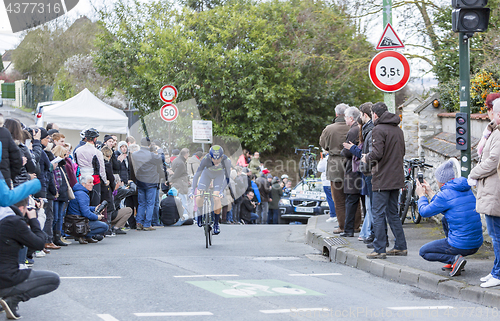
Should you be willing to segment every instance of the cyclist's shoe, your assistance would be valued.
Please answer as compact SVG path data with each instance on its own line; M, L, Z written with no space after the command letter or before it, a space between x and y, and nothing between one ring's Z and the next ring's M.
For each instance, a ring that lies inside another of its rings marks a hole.
M441 268L443 272L444 271L451 271L452 269L452 264L447 264L445 265Z
M216 235L218 235L220 232L219 224L214 224L213 230L213 234Z
M200 227L202 227L203 220L201 214L199 217L198 215L196 219L197 221L197 225Z

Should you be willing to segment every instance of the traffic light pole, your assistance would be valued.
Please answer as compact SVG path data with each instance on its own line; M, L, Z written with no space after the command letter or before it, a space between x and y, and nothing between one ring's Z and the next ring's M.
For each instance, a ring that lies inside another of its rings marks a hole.
M392 0L383 0L383 28L385 28L388 23L392 23ZM389 112L394 113L396 112L395 99L395 93L384 93L384 101L387 107Z
M461 176L467 178L471 169L471 146L470 123L470 61L469 54L470 50L469 43L469 36L464 33L459 33L459 65L460 87L460 112L467 114L466 130L467 140L467 149L461 151Z

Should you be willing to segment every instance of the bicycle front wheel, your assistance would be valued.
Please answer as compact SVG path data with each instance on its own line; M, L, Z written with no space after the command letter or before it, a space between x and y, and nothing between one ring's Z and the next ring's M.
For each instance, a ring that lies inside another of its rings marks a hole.
M299 161L299 173L303 174L302 175L301 177L304 178L306 178L308 170L308 161L306 156L304 155L302 155Z
M411 205L411 213L412 219L415 224L419 224L421 220L421 215L419 214L417 206L418 204L416 199L414 199Z
M406 213L403 214L404 209L407 197L408 191L406 184L404 185L406 186L401 189L400 190L398 200L398 215L400 219L402 224L404 224L406 217Z
M410 206L412 201L413 187L413 185L411 181L409 181L405 183L406 193L406 197L403 210L401 214L405 219L406 219L408 212Z
M206 248L208 248L210 244L211 246L210 223L210 207L209 203L205 200L203 207L203 225L205 234L206 244Z
M317 163L316 159L312 159L310 162L310 174L315 178L317 175Z

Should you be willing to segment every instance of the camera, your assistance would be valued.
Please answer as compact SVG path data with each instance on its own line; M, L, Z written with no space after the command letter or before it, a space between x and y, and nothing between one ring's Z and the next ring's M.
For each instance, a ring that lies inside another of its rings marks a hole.
M418 172L417 174L418 180L420 183L421 184L425 183L424 182L423 172L422 174L422 172Z
M108 203L105 199L97 208L96 206L95 213L100 214L102 213L107 206Z

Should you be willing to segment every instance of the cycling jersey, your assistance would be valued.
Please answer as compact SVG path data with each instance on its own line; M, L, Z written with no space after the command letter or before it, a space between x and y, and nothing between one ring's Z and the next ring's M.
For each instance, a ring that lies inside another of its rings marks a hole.
M230 177L231 162L229 158L225 155L222 156L222 160L219 165L215 166L209 153L202 158L200 165L197 170L194 176L193 181L193 186L198 188L198 190L206 190L210 187L210 183L213 179L213 191L223 191L225 187L229 185Z

